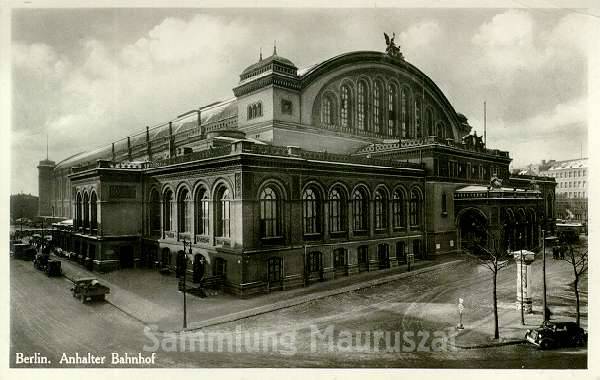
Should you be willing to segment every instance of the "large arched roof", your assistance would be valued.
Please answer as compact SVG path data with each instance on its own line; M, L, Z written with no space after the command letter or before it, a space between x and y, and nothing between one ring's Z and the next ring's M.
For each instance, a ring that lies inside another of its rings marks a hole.
M385 65L395 69L402 70L412 75L422 79L424 85L434 92L447 108L452 111L452 117L458 126L461 121L456 111L445 95L432 79L419 69L405 60L391 57L385 53L374 51L355 51L341 54L314 65L298 70L301 79L302 87L306 87L323 75L333 71L343 66L354 64L367 63L376 63Z

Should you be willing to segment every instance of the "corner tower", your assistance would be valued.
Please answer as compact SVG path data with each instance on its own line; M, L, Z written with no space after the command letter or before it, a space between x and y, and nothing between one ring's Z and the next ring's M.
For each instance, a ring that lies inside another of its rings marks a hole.
M56 165L54 161L46 159L39 162L38 167L38 192L39 196L38 211L38 216L52 216L53 212L51 202L53 194L52 184L53 172Z

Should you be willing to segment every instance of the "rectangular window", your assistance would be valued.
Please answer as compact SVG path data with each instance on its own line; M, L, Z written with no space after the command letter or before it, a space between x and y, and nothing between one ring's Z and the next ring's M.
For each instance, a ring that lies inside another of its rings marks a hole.
M285 114L292 115L293 111L293 102L287 99L282 99L281 102L281 110L282 114Z

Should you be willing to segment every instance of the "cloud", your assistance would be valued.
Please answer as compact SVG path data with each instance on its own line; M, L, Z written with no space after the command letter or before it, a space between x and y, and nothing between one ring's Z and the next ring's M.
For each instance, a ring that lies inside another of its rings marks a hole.
M501 117L488 120L488 144L490 148L499 148L503 150L509 150L516 166L537 162L543 159L551 158L560 159L565 156L572 157L574 153L579 155L580 143L586 145L587 137L587 98L580 98L564 103L560 103L548 111L540 113L518 121L506 121ZM481 121L474 119L474 123L481 126ZM480 133L483 129L477 128Z
M18 43L12 44L12 56L14 69L26 71L29 75L33 75L50 79L59 79L64 76L71 63L65 57L61 57L51 46L41 43L26 44Z
M512 47L527 47L531 46L533 38L533 20L530 14L526 12L517 10L510 10L503 13L496 15L488 22L481 25L478 32L472 37L472 42L477 45L495 48Z
M411 57L416 57L417 61L424 54L428 53L435 54L435 50L431 44L436 43L441 35L442 30L438 22L431 20L425 20L411 26L405 31L400 34L399 39L402 51L406 52L407 55Z

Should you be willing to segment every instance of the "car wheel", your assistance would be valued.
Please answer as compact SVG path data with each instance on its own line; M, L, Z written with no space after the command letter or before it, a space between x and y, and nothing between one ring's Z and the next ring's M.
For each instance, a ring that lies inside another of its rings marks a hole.
M550 341L546 340L542 340L539 345L540 349L545 350L549 349L551 346Z

